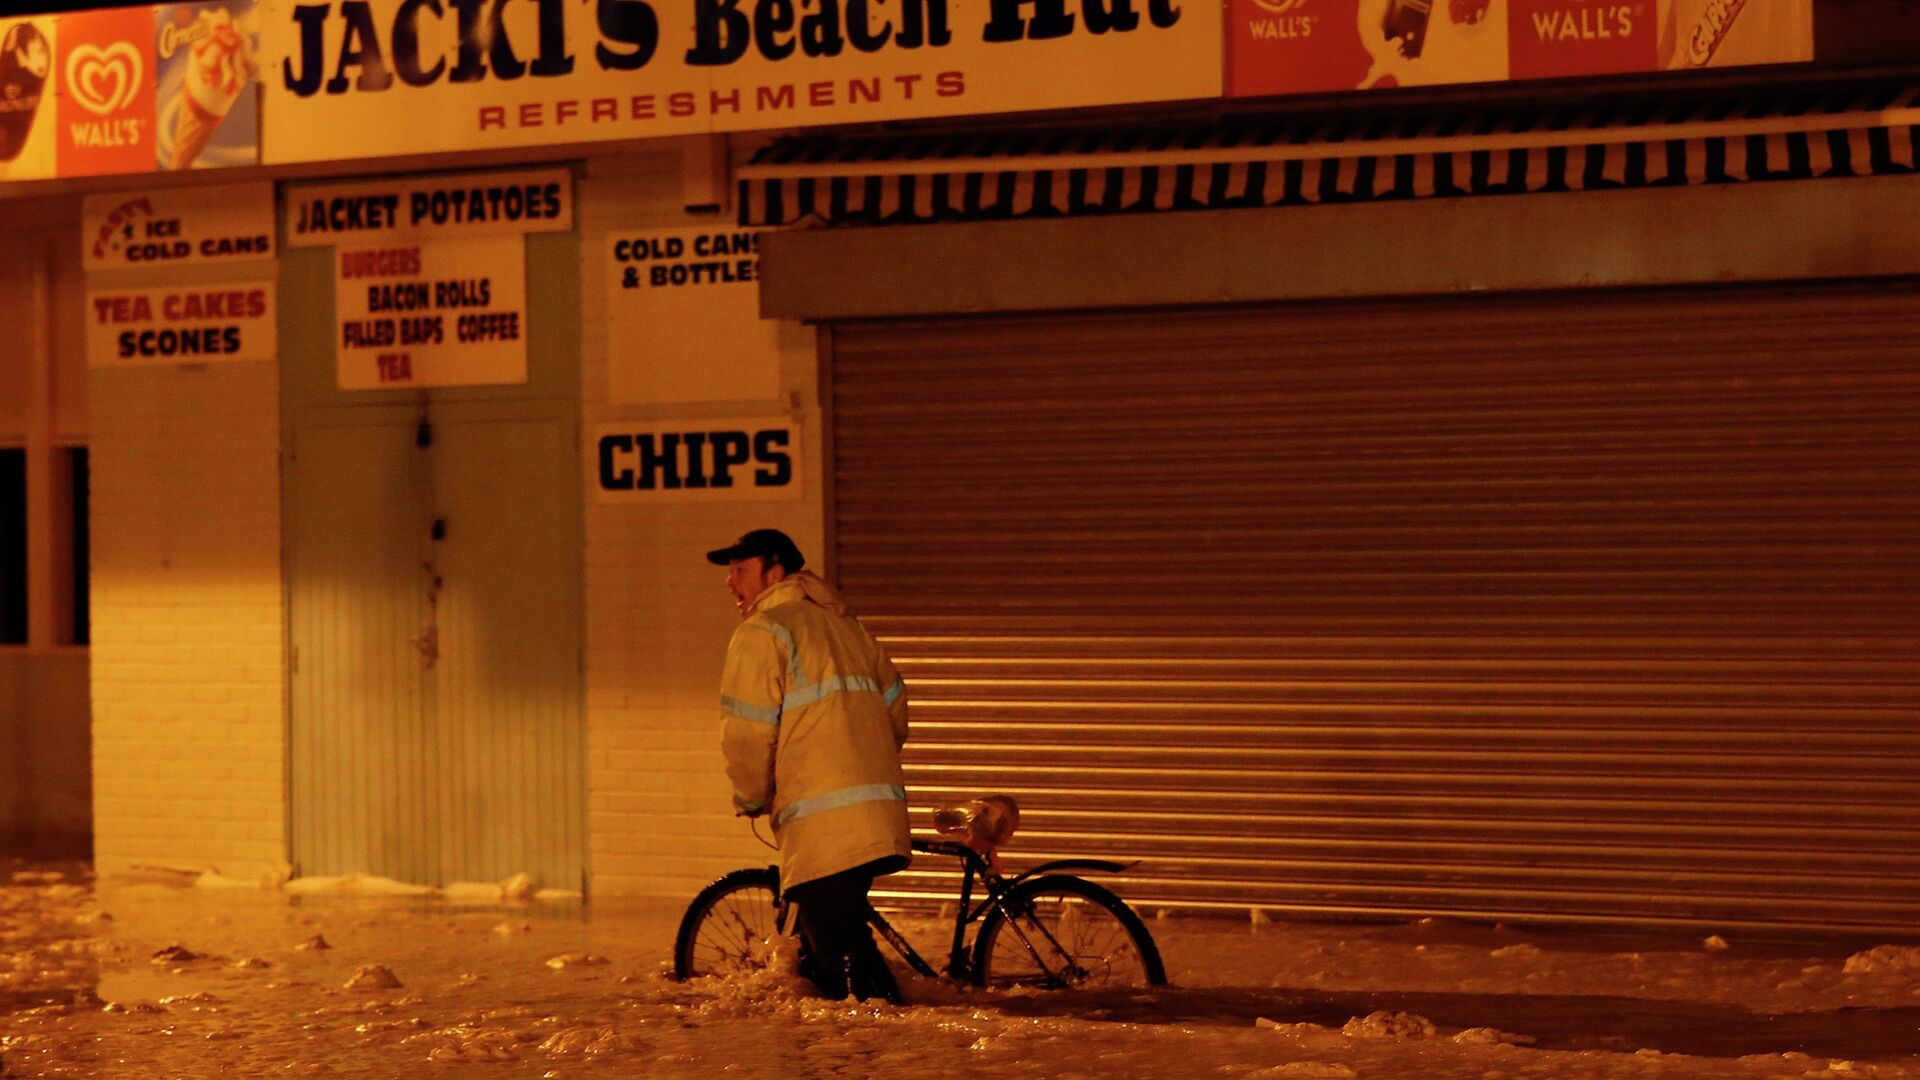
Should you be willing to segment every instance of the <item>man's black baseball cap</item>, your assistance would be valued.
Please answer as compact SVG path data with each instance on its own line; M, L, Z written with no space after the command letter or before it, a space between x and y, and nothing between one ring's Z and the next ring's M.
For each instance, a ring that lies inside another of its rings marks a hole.
M733 545L708 552L706 557L710 563L723 566L740 559L760 557L780 566L790 573L799 572L805 565L804 557L794 543L785 533L775 529L758 529L747 532Z

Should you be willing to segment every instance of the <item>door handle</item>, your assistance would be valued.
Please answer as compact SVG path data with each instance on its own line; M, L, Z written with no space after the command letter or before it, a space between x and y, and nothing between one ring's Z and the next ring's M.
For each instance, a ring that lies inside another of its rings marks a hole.
M438 657L437 627L431 622L422 624L419 632L407 640L419 651L422 668L432 668Z

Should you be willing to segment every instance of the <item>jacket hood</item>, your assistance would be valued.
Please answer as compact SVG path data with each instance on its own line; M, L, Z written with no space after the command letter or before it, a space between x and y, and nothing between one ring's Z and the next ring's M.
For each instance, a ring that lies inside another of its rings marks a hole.
M803 598L835 614L848 615L848 608L844 600L826 581L810 571L803 570L786 578L765 590L755 601L751 610L756 612Z

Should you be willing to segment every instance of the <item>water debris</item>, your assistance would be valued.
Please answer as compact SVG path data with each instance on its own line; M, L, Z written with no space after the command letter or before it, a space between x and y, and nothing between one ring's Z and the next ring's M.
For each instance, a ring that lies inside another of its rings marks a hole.
M442 894L449 901L455 903L479 903L524 902L532 895L536 881L529 873L521 872L496 882L454 882L445 887Z
M19 884L52 884L62 882L65 876L61 871L18 871L10 874L10 881Z
M523 1040L538 1039L537 1035L521 1035L507 1028L456 1025L414 1035L401 1040L401 1045L427 1049L427 1060L435 1064L461 1064L477 1062L501 1062L518 1060Z
M1529 943L1520 943L1493 949L1490 955L1496 958L1532 959L1540 957L1543 953L1538 947Z
M1531 1036L1515 1034L1488 1027L1465 1028L1451 1036L1451 1041L1459 1044L1525 1046L1536 1043L1537 1039Z
M238 970L256 970L270 968L270 963L262 958L249 956L235 960L229 967Z
M295 945L294 949L298 951L307 951L324 950L332 948L323 935L316 933L307 939Z
M1342 1032L1350 1037L1372 1039L1407 1039L1432 1038L1438 1031L1432 1021L1422 1016L1401 1011L1388 1012L1383 1010L1349 1020L1342 1028Z
M606 957L589 953L565 953L549 958L545 964L556 971L571 967L605 966L610 962Z
M350 990L385 989L399 988L403 985L391 969L379 964L360 965L351 978L344 984L344 988Z
M1357 1076L1354 1069L1344 1064L1333 1062L1300 1061L1291 1062L1252 1072L1246 1075L1259 1078L1314 1078L1318 1080L1341 1080Z
M521 922L516 922L509 920L497 924L490 929L492 933L499 936L506 937L521 934L531 933L533 929L531 923Z
M280 883L269 875L252 879L232 877L222 874L216 869L208 869L200 874L192 883L198 888L221 889L240 889L255 890L276 888Z
M610 1027L572 1027L555 1032L540 1044L539 1048L553 1057L594 1057L613 1052L638 1050L642 1048L640 1041L630 1036L620 1034Z
M431 886L414 885L381 876L357 873L343 876L298 878L287 882L284 886L286 892L296 895L435 896L441 891Z
M125 1014L132 1013L153 1014L165 1011L160 1005L149 1002L122 1003L122 1002L106 1002L101 1008L102 1012L113 1014Z
M176 942L164 947L153 953L151 959L154 964L183 963L196 961L203 958L202 954L195 953Z
M1847 974L1891 974L1920 976L1920 947L1887 945L1881 945L1854 954L1845 961L1843 972Z
M1347 1034L1320 1025L1308 1023L1287 1023L1261 1017L1256 1020L1255 1026L1296 1040L1303 1049L1329 1049L1342 1048L1351 1044Z
M1715 934L1705 938L1702 943L1702 948L1710 952L1724 952L1731 948L1730 944L1722 936Z

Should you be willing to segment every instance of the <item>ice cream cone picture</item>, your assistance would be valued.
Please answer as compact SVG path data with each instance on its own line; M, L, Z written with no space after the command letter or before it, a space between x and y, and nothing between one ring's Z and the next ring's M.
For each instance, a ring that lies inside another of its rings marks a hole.
M32 22L20 22L8 28L0 42L0 162L11 162L21 153L31 132L52 60L49 42Z
M166 55L168 44L189 50L177 92L163 110L162 121L170 138L161 140L161 167L170 171L189 168L211 141L233 107L251 85L256 69L247 37L225 8L202 8L192 23L172 34L171 43L163 38L162 51Z

